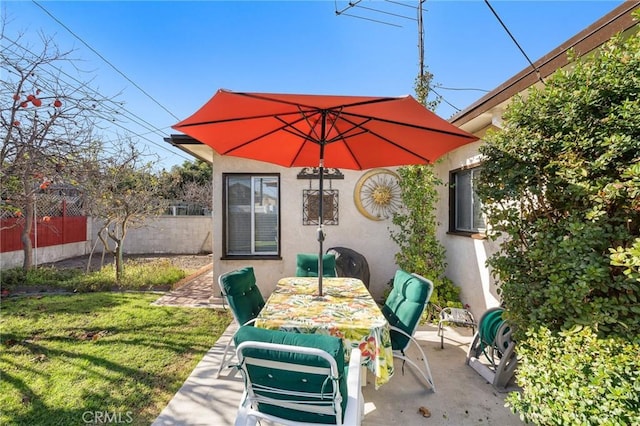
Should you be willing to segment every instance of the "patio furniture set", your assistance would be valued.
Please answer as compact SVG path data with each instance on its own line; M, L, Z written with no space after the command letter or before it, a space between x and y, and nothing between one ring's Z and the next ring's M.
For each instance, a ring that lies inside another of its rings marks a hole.
M217 375L225 368L236 368L243 378L244 390L237 412L236 425L256 424L261 418L285 425L315 425L319 424L360 425L364 414L364 403L361 387L367 382L362 377L368 370L374 375L376 389L388 382L394 372L393 357L403 359L417 371L431 390L436 392L426 356L413 336L433 290L433 284L426 278L400 270L396 270L393 289L383 307L379 308L362 281L358 278L338 277L335 268L335 258L332 254L323 256L324 290L321 297L318 291L318 255L298 255L297 277L280 278L275 290L266 302L258 289L253 267L249 266L219 275L218 281L222 293L240 327L225 349ZM422 367L404 354L413 341L419 350L423 361Z

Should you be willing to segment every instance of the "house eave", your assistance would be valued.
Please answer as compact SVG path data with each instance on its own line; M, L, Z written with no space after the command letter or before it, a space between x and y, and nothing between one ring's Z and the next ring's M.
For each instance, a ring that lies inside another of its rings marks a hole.
M579 57L585 55L592 51L618 33L629 30L637 23L632 16L632 12L640 7L640 0L635 0L624 2L609 13L541 58L534 62L534 68L527 67L502 84L463 110L451 117L448 121L458 127L470 132L476 132L488 126L495 117L497 111L501 111L512 97L539 83L540 78L544 79L568 64L567 52L572 48Z
M164 141L192 156L208 163L212 164L214 156L216 155L215 151L210 147L189 136L182 134L172 134L168 137L164 137Z

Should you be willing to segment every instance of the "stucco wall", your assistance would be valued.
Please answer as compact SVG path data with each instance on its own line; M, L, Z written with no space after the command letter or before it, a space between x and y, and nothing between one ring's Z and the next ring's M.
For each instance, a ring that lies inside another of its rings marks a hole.
M318 253L317 226L303 226L303 189L310 189L310 181L297 179L300 168L289 169L267 163L230 157L222 157L215 155L213 161L214 179L214 207L213 248L214 270L216 275L244 266L250 265L254 267L259 286L265 298L271 294L279 278L295 275L297 253L309 252ZM222 210L222 173L279 173L281 178L280 182L281 200L281 260L222 260L223 247ZM364 172L340 169L344 176L344 180L325 180L325 189L337 189L339 193L339 225L325 225L326 238L323 247L323 253L330 247L341 246L353 249L366 257L371 273L370 290L374 297L381 297L387 283L393 276L397 267L394 260L394 255L397 250L395 243L390 239L388 227L392 225L390 221L373 221L364 217L356 208L353 197L353 192L357 181ZM311 180L311 189L318 189L318 180ZM219 296L219 290L216 285L214 293Z
M490 270L486 267L485 262L498 248L497 243L486 239L477 239L466 236L448 234L449 220L449 172L467 166L478 164L480 160L478 149L482 141L466 145L446 155L435 167L436 173L445 184L439 188L439 200L437 209L438 231L437 236L447 250L447 263L446 276L452 280L461 290L460 297L462 302L470 305L470 309L477 319L489 308L499 306L500 302L495 281L490 274Z

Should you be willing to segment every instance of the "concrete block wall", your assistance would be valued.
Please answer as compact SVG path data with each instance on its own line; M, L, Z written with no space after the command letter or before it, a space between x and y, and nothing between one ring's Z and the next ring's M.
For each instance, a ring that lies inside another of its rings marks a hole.
M189 254L212 253L212 216L160 216L148 219L143 227L129 229L124 244L124 251L128 254ZM97 233L100 228L100 222L94 220L91 224L92 230L89 234L92 246L96 243ZM97 252L102 252L102 244L99 240L95 247Z
M125 240L125 254L189 254L212 253L212 233L213 221L212 216L161 216L156 218L151 218L140 228L130 229ZM88 241L39 248L34 250L34 264L38 265L84 255L89 254L92 247L96 247L95 252L100 253L102 249L102 243L97 240L97 233L101 222L89 219L87 223L87 233ZM0 269L6 269L22 266L24 257L22 250L0 253Z

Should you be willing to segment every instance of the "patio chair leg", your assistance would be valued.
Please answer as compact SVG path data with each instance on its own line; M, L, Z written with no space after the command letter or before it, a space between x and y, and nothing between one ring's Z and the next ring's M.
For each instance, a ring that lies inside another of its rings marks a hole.
M398 358L403 360L412 366L420 374L430 387L435 394L436 390L430 369L428 363L427 358L424 352L416 340L412 337L410 337L410 341L414 342L420 353L424 362L424 371L412 360L402 352L398 351L394 351L394 357Z
M436 391L432 376L428 363L426 355L423 350L415 339L412 337L412 341L414 342L418 349L421 355L424 362L425 367L425 371L424 372L416 366L421 373L425 379L430 385L434 393L436 392Z
M226 367L228 363L227 354L231 346L232 342L231 340L230 340L225 347L222 358L221 362L215 375L215 379L219 378L222 371L222 369Z

